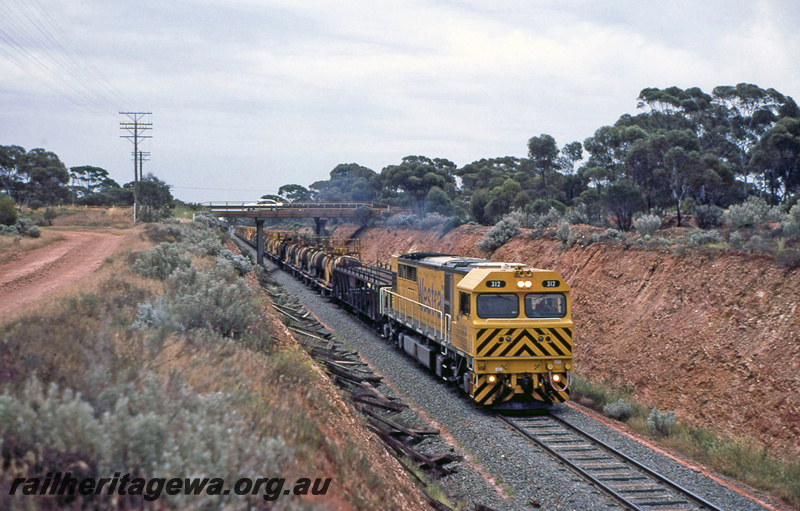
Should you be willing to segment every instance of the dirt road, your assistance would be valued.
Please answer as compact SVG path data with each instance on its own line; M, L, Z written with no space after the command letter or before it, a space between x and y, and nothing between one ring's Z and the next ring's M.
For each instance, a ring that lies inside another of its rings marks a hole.
M87 276L100 267L104 260L114 252L125 237L109 233L70 231L58 232L64 239L38 249L18 254L11 260L0 265L0 318L21 305L46 297L55 291Z

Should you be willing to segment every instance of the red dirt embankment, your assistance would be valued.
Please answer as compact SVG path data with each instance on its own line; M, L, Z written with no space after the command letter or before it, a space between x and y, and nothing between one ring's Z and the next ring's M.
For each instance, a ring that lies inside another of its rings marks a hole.
M681 420L739 438L752 437L780 458L797 459L800 451L800 272L774 264L771 258L733 252L714 253L693 249L681 254L665 248L642 248L613 244L574 245L569 251L554 239L532 239L526 231L493 253L491 260L515 261L558 271L572 288L576 367L594 380L608 380L633 387L638 398L662 410L675 410ZM388 262L392 253L428 250L487 258L475 245L487 228L463 226L440 238L439 228L428 231L374 228L362 233L362 260Z

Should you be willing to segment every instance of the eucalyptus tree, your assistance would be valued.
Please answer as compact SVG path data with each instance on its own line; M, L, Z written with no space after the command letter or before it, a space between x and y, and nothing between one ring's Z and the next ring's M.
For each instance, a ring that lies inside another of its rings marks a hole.
M758 143L761 137L775 123L782 108L791 100L773 89L763 89L753 84L741 83L734 86L719 86L713 89L713 102L723 110L724 125L723 136L730 144L736 148L736 159L732 162L735 166L737 174L742 176L745 196L747 192L747 181L753 167L750 166L751 151Z
M310 185L309 190L312 199L327 202L341 202L345 201L362 202L372 202L378 198L380 188L379 175L373 170L355 163L338 164L329 174L331 179L318 181Z
M22 188L24 192L24 204L33 199L39 200L48 206L68 197L69 193L66 187L70 177L66 167L56 154L40 148L29 150L22 158L18 166L18 173L24 177Z
M797 193L800 189L800 118L786 117L779 121L762 136L758 144L753 150L753 156L751 160L751 169L762 175L774 202L780 200L785 201L790 193Z
M439 158L433 159L423 156L405 156L399 165L391 165L384 168L381 173L381 181L388 190L408 200L408 203L414 212L421 215L426 211L425 204L427 195L432 187L436 186L442 189L446 188L448 183L454 183L456 167L454 163L448 160Z
M528 142L528 154L533 170L537 173L540 178L539 186L543 191L548 187L546 181L548 173L556 169L557 159L559 152L555 139L550 134L541 134L540 136L530 138Z
M26 152L24 148L14 145L8 146L0 146L0 192L5 192L12 198L19 199L18 195L24 178L19 174L19 166Z
M101 185L109 176L108 171L99 167L84 165L69 168L69 175L73 185L73 190L81 197L95 193L99 189Z

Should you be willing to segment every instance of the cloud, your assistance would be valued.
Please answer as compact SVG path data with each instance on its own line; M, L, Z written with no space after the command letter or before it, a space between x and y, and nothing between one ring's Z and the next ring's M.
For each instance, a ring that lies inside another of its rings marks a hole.
M793 95L800 84L791 69L800 49L794 35L799 9L790 1L737 2L683 0L661 5L638 1L602 2L567 0L558 3L509 0L504 2L411 0L406 2L241 0L106 2L78 0L68 5L50 0L31 0L41 4L88 61L106 76L110 88L127 98L104 116L84 113L72 105L53 108L60 98L9 64L0 61L0 71L9 71L0 90L0 143L32 144L28 141L46 138L69 165L98 164L126 178L130 149L118 137L116 107L153 111L154 138L146 143L153 156L146 165L172 184L228 188L233 177L268 193L289 180L305 184L324 178L338 162L356 162L378 170L410 154L449 158L461 166L475 159L509 155L525 156L528 137L551 133L560 145L585 138L625 113L635 113L636 97L643 87L699 86L709 93L714 86L748 81ZM195 200L219 198L204 191L184 196ZM84 137L68 127L80 124Z

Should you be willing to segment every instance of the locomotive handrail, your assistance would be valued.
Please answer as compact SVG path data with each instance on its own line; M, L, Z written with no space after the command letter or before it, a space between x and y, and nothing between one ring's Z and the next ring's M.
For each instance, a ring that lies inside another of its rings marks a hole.
M412 325L416 322L415 326L421 330L425 328L427 334L430 327L439 335L443 342L450 344L450 330L451 314L445 314L441 311L425 304L403 296L393 292L388 288L380 288L380 312L383 316L388 308L403 316L404 321L411 320ZM423 320L423 315L434 315L434 324L432 327L429 322ZM392 308L392 302L396 298L398 302Z

